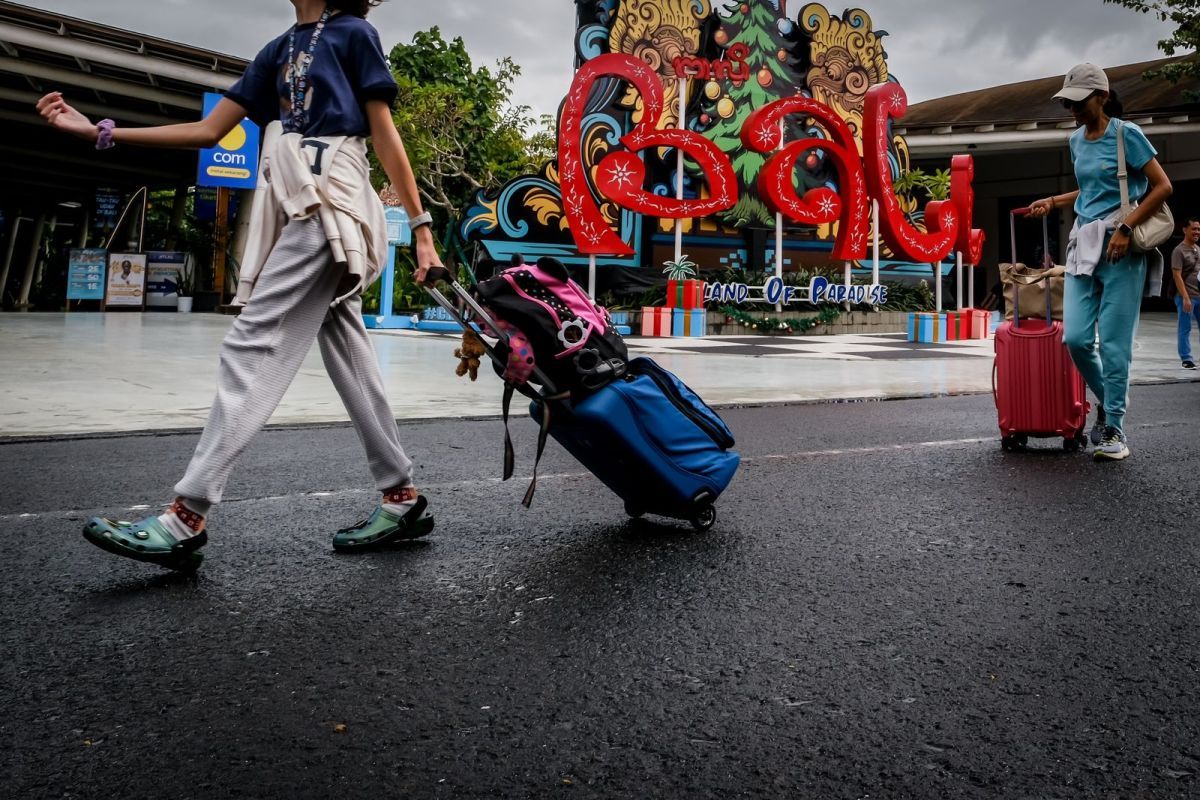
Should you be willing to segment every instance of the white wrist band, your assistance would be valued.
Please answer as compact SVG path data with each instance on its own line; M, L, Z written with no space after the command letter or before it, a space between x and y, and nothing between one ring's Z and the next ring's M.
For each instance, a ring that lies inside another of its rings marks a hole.
M410 229L415 230L420 227L428 225L432 225L433 220L431 212L426 211L412 218L409 222Z

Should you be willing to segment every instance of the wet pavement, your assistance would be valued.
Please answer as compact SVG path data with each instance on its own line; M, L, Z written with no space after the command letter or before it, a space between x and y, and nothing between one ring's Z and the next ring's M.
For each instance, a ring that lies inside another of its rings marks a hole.
M207 314L0 314L0 437L193 428L203 426L215 389L219 345L233 318ZM910 348L892 338L867 336L803 337L766 336L695 339L629 339L634 354L649 354L715 404L789 403L991 392L990 342L958 343ZM399 332L372 332L393 412L400 420L497 415L500 395L499 382L488 373L475 383L454 376L456 337ZM280 424L345 421L346 415L314 348L270 422ZM1175 314L1144 314L1139 330L1132 375L1136 383L1194 379L1198 373L1181 370L1175 350Z
M243 459L213 522L207 561L194 579L114 558L84 543L78 529L91 513L136 515L165 501L198 436L149 434L0 444L0 650L0 779L9 797L100 797L729 798L1184 798L1200 796L1199 496L1200 454L1194 443L1200 385L1136 386L1129 418L1132 460L1100 466L1047 440L1036 453L1001 453L990 396L725 410L746 461L706 534L661 521L624 519L619 501L554 444L548 452L533 509L519 507L524 481L499 482L501 427L493 419L406 422L401 429L440 525L430 539L376 554L340 558L329 549L331 531L366 515L374 501L359 446L348 426L312 426L264 431ZM536 428L517 419L519 476L529 470Z

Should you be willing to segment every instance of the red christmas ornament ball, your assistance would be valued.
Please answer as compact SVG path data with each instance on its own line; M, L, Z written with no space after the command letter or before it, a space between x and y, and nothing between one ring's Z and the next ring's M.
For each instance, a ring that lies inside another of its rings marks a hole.
M711 122L711 118L706 112L705 114L701 114L700 118L700 123L703 125L707 125Z
M821 160L815 152L813 153L809 153L805 160L805 166L810 171L815 171L820 166Z
M777 58L782 62L786 62L788 58L788 54L786 50L781 48L777 53Z
M774 82L774 77L770 70L764 67L758 72L757 76L758 82L765 88L770 86Z
M729 42L729 34L723 29L719 29L714 35L714 39L717 44L723 46Z
M747 3L743 3L740 7L740 11L743 15L749 13L750 9L750 5Z

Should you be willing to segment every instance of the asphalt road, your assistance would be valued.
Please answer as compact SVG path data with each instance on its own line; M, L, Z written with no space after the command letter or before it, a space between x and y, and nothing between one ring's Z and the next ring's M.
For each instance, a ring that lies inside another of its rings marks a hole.
M1134 389L1130 461L1099 466L1048 441L1044 452L1002 454L988 396L726 411L746 461L706 534L680 524L625 520L620 502L555 446L548 453L533 510L519 507L524 481L499 483L500 427L494 419L411 423L401 428L439 521L432 538L376 554L338 557L328 547L331 531L366 515L375 501L353 430L342 427L266 431L247 453L212 524L208 560L194 579L109 556L85 543L78 530L92 513L136 517L130 505L165 503L195 443L195 434L0 444L0 795L5 797L138 798L543 798L1179 798L1200 796L1200 541L1200 449L1196 444L1200 383ZM533 423L517 419L519 470L532 464Z

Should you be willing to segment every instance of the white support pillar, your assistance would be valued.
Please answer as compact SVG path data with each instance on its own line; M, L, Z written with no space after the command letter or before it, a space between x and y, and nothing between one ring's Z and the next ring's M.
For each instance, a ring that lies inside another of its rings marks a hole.
M680 76L678 80L679 94L678 119L678 128L682 131L686 129L686 116L688 85L688 78ZM684 192L684 153L682 147L677 147L676 199L682 200ZM674 222L675 234L675 249L674 254L676 264L682 259L682 247L683 219L676 218Z
M976 265L970 265L970 269L968 275L968 284L969 306L973 308L974 306L976 296L975 291L975 279Z
M30 245L25 271L18 297L16 306L17 310L28 310L29 304L29 298L41 243L45 230L47 213L41 212L36 220L33 239Z
M589 296L593 302L596 300L596 276L597 266L596 255L592 254L589 257L588 290Z
M963 306L963 253L960 251L956 253L956 310L961 310Z
M7 283L20 225L23 220L19 211L13 221L11 229L2 268L0 268L0 304L3 300L3 293Z
M34 280L34 284L41 285L45 269L47 265L45 260L39 258L35 269ZM57 213L53 213L50 218L47 224L46 236L52 243L57 227Z
M782 281L784 272L784 262L783 245L784 241L783 230L783 217L782 213L777 212L775 222L775 274ZM779 121L779 139L777 150L783 148L786 129L784 119ZM781 312L783 308L782 302L777 302L775 308L777 312Z
M879 224L879 203L876 199L872 201L872 285L878 285L880 281L880 247Z
M933 271L935 287L936 312L940 313L943 309L943 291L942 287L941 262L931 264Z
M86 248L90 233L91 215L91 207L85 204L81 210L81 218L79 234L77 240L77 247L81 249Z

